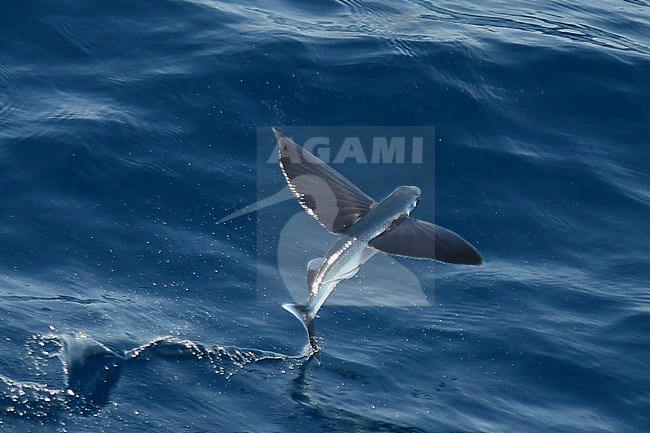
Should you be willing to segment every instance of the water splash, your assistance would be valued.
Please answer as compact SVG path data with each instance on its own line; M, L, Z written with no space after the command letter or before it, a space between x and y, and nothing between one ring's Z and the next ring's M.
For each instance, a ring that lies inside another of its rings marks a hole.
M110 393L118 382L124 369L134 362L144 362L154 359L186 359L204 361L208 363L212 371L229 379L238 371L248 365L265 361L274 361L292 365L302 365L310 359L311 354L290 355L260 350L223 346L209 347L193 341L166 336L156 338L147 343L122 353L113 350L102 343L85 334L65 335L48 334L35 336L29 344L31 356L43 363L48 364L45 360L53 358L60 360L64 377L64 386L58 388L52 385L27 381L14 380L0 375L0 415L27 418L40 418L51 417L63 412L85 415L95 414L110 401Z

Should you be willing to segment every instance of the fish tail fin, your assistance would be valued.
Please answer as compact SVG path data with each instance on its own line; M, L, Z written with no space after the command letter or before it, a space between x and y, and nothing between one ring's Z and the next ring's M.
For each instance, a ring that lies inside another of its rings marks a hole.
M292 314L301 321L307 333L308 337L311 354L318 354L318 348L316 342L314 329L313 318L308 314L307 306L300 304L286 303L281 305L283 308Z

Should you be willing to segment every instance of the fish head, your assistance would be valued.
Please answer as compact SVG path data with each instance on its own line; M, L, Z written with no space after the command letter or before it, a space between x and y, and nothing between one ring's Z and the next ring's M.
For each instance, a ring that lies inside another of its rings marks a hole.
M402 186L397 189L403 191L402 193L407 200L409 212L413 210L420 203L421 195L421 189L416 186Z
M400 202L406 204L406 214L410 214L411 211L419 204L421 196L421 191L419 187L415 186L400 186L394 190L391 196L397 197Z

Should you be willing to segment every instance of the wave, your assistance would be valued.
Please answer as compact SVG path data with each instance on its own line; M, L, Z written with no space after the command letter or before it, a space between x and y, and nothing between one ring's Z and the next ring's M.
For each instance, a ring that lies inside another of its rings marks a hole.
M85 415L94 415L110 401L111 392L120 379L124 370L133 363L150 361L154 359L197 360L207 363L212 371L228 379L245 366L263 362L277 362L284 368L293 369L307 365L312 356L306 351L296 356L261 350L218 345L210 347L194 341L166 336L156 338L145 344L124 352L112 350L104 344L84 334L68 335L49 335L35 336L36 346L40 348L40 356L53 357L61 362L65 385L59 388L48 384L17 380L0 375L0 415L5 416L17 416L23 418L45 418L64 412Z

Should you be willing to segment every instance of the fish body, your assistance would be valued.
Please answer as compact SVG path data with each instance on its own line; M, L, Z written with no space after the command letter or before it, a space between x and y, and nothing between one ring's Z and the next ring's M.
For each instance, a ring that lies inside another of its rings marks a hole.
M440 226L411 218L410 214L420 201L421 189L415 186L400 186L380 202L376 202L346 178L274 128L278 144L280 166L290 189L306 212L327 229L340 236L323 257L310 261L308 266L307 283L309 292L306 304L286 304L282 306L301 321L308 333L312 350L317 351L314 335L313 321L323 304L340 282L353 277L364 263L380 251L395 255L423 259L430 259L448 263L475 265L482 265L482 257L474 247L457 234Z
M372 240L383 233L399 218L410 214L420 196L420 188L412 186L401 186L374 207L361 219L354 224L342 234L327 252L323 259L317 259L311 262L308 271L308 280L309 296L307 304L307 315L312 321L325 301L340 282L353 277L359 270L362 265L380 251L369 245Z

